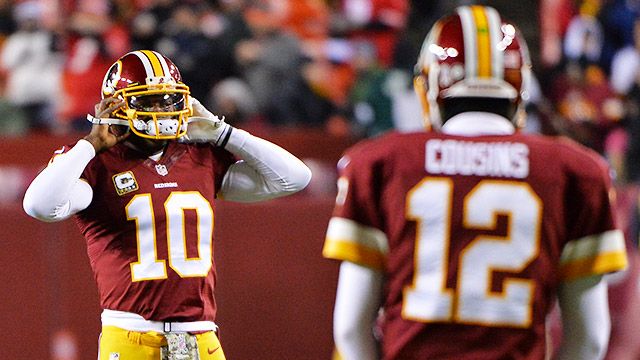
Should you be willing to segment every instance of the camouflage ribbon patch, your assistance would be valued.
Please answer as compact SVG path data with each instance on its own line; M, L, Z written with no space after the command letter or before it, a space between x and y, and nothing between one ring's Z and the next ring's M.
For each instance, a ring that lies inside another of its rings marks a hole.
M200 360L197 343L196 336L188 333L167 333L164 335L167 340L167 346L161 347L161 360Z

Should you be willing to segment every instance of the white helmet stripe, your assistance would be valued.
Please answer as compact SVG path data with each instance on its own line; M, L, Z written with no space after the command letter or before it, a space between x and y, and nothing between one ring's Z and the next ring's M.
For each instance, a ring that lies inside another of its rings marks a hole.
M504 79L504 51L498 47L504 35L503 35L501 27L502 22L499 13L493 8L485 7L485 13L487 17L490 36L491 46L492 76L499 79Z
M465 50L464 48L465 56L465 72L467 78L472 78L477 76L478 70L478 52L476 38L476 26L473 14L471 8L468 6L464 6L457 9L457 12L461 20L462 26Z

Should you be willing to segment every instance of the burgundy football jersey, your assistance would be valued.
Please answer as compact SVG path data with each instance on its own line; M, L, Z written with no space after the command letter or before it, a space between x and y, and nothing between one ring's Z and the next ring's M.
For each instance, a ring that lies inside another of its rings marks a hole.
M570 141L527 135L463 137L430 132L405 134L393 133L361 143L348 150L340 162L339 189L323 252L326 257L349 261L381 270L385 274L384 301L380 324L383 359L545 359L545 317L553 306L559 282L618 270L627 266L623 234L616 230L610 204L610 180L606 164L594 153Z
M149 320L162 321L184 321L215 320L216 304L213 296L216 278L213 250L214 198L221 185L224 174L234 161L233 156L227 151L207 145L190 145L170 142L161 159L156 162L121 144L97 155L84 170L82 177L93 188L93 198L89 207L76 215L76 221L86 240L89 259L97 284L102 308L136 313Z

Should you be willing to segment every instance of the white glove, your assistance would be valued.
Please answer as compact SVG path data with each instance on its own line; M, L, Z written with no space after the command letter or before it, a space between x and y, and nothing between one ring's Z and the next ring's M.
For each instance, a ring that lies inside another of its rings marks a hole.
M193 112L193 116L188 119L187 130L186 135L180 138L180 142L192 143L197 142L210 142L217 146L224 147L226 144L233 129L233 127L224 122L224 117L221 118L207 110L196 98L190 97Z

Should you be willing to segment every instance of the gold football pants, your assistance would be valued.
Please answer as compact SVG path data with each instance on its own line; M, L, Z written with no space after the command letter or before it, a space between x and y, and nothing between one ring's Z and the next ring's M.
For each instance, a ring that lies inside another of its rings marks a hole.
M166 339L162 333L154 332L138 332L125 330L114 326L103 326L99 344L99 360L157 360L161 359L161 347L168 345ZM218 338L214 331L207 332L195 335L197 340L200 360L226 360Z

